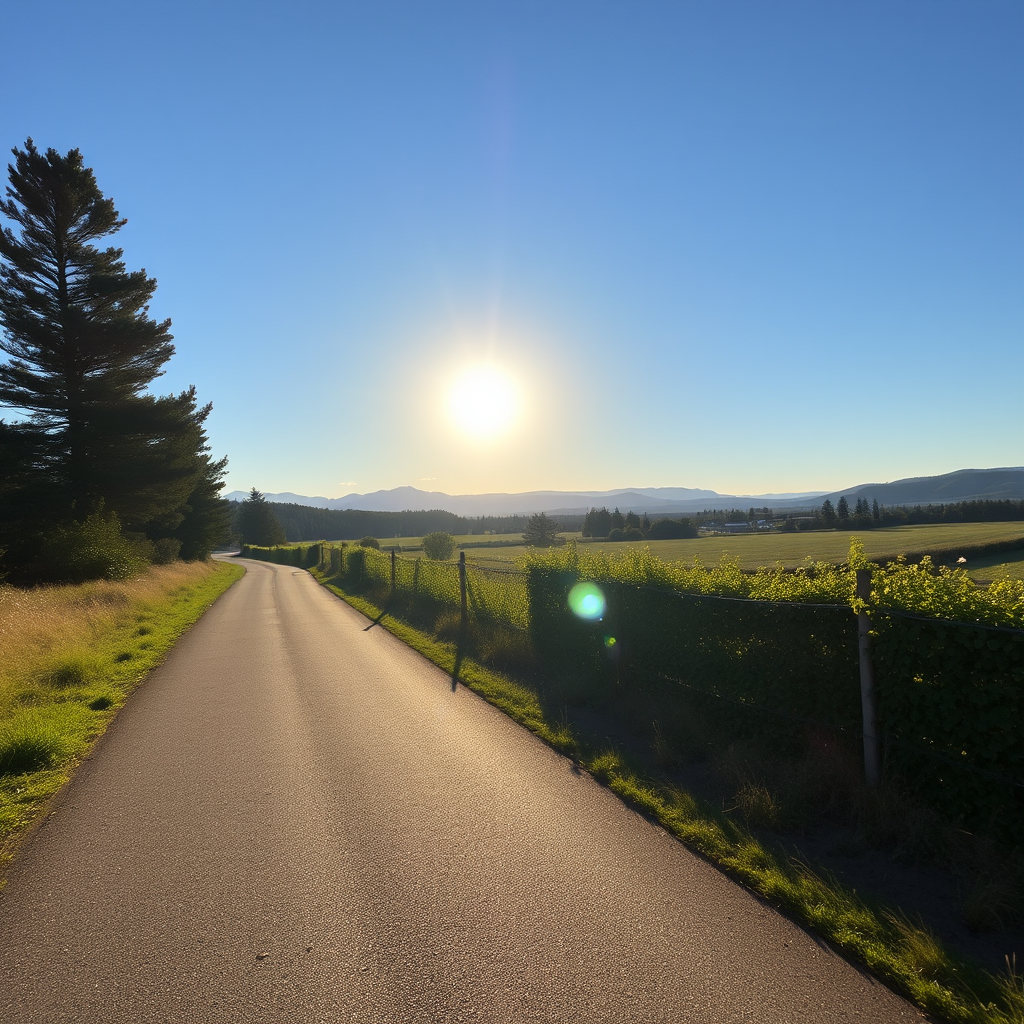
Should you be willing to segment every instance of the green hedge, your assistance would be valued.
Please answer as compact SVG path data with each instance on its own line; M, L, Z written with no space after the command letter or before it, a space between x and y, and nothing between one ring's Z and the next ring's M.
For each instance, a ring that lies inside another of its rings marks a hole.
M573 572L533 565L528 568L531 637L540 660L562 680L571 675L580 698L612 705L620 714L633 715L632 703L656 714L661 734L684 734L692 728L692 710L729 724L738 733L757 733L769 727L781 743L805 743L808 728L857 735L860 719L856 619L850 608L761 602L689 594L604 581L600 585L608 604L599 622L582 621L569 610L568 591L579 578Z
M948 813L1019 839L1024 833L1024 631L982 626L883 612L873 615L873 656L877 678L879 721L891 766L918 786L927 800Z

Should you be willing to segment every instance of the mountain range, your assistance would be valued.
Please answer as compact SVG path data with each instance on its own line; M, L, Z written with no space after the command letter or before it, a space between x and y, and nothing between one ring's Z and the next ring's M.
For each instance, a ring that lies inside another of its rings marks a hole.
M660 515L700 511L707 508L744 508L767 505L775 509L811 508L829 498L834 504L842 495L852 502L861 497L886 505L904 505L945 503L969 500L1024 499L1024 467L985 469L965 469L937 476L908 478L890 482L858 484L835 492L795 492L754 495L731 495L705 489L680 487L640 487L587 491L541 491L452 495L405 486L363 494L353 493L337 498L301 495L289 492L265 493L267 501L334 509L357 509L365 511L410 511L442 509L463 516L532 514L540 511L555 514L580 514L595 506ZM233 491L223 496L239 502L248 496L247 492Z

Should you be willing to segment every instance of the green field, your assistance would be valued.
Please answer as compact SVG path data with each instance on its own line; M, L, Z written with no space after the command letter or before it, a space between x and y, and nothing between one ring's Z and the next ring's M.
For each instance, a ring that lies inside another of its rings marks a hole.
M980 556L969 561L969 574L976 582L994 582L1007 579L1016 580L1024 580L1024 548L1016 552L1004 552L988 556Z
M867 531L826 531L788 534L772 532L745 535L711 536L688 540L618 542L586 541L587 549L619 553L636 546L649 546L653 554L667 561L691 561L696 557L706 564L716 564L723 554L738 560L741 567L750 569L782 563L785 567L796 567L809 557L815 561L841 562L847 557L851 536L863 540L867 557L874 560L893 557L902 553L931 553L938 560L956 559L958 548L1019 539L1022 550L1020 556L1024 560L1024 522L965 524L928 524L887 528ZM1024 562L1012 561L1016 552L1005 552L983 559L979 557L977 567L968 562L967 567L977 579L1021 578ZM527 550L521 543L500 547L467 550L467 559L482 563L519 558ZM1002 575L994 575L996 568L1005 569Z
M455 535L456 544L470 549L514 546L518 545L520 554L526 549L522 544L522 532L507 534L489 534ZM395 547L402 551L420 551L422 543L422 536L402 537L377 538L383 551ZM328 542L338 546L340 541Z

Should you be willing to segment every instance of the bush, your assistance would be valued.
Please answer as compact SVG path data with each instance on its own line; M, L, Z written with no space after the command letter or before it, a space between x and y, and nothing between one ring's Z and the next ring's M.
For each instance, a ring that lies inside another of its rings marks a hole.
M360 546L365 548L380 549L380 544L378 539L372 536L367 535L357 542Z
M627 527L624 534L624 539L630 541L643 540L644 536L642 530L638 527Z
M607 536L607 541L621 541L626 539L625 530L616 526L610 530Z
M153 544L153 551L152 560L154 564L161 565L169 564L178 559L182 546L182 541L172 537L163 537L156 540Z
M455 548L455 539L451 534L444 532L433 532L423 537L422 546L427 558L438 561L444 561L450 558Z
M72 522L60 525L40 543L37 578L41 581L78 583L96 579L123 580L142 573L148 565L148 559L139 551L139 546L122 535L118 516L98 511L81 523Z
M697 529L690 520L659 519L653 522L648 532L648 538L652 540L687 539L698 537L699 533Z
M362 582L365 568L366 550L362 547L358 547L344 549L344 571L349 583L356 586Z

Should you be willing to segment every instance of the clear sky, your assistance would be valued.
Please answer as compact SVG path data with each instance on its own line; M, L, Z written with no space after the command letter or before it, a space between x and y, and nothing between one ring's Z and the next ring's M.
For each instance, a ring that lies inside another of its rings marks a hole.
M144 267L159 283L152 314L173 319L177 352L155 390L179 390L192 383L215 408L208 423L214 452L230 456L228 487L337 496L406 484L453 493L671 485L745 494L834 488L961 469L1024 464L1024 2L996 0L639 0L236 2L57 0L33 4L6 2L2 22L0 144L78 149L129 223L117 237L130 268Z

